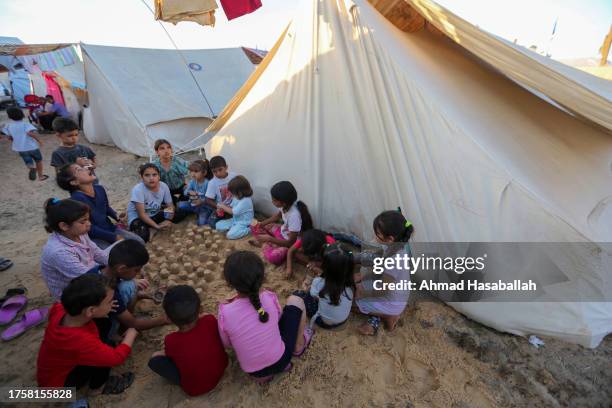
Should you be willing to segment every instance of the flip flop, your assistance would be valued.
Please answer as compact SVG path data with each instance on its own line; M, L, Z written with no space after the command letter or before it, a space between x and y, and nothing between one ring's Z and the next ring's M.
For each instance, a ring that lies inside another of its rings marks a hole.
M27 288L23 287L18 287L14 288L11 288L7 290L5 295L1 298L0 299L0 305L1 305L8 299L16 295L25 295L27 292Z
M36 180L36 170L35 168L31 168L29 169L28 178L32 181Z
M43 181L48 179L50 177L47 175L43 175L39 180L39 181Z
M13 262L8 259L0 257L0 271L3 271L8 269L13 266Z
M19 321L14 324L5 330L0 336L3 341L9 341L21 335L31 328L39 325L45 322L47 318L49 307L41 307L43 308L34 309L26 312Z
M312 339L314 332L314 330L308 327L307 326L304 330L303 334L305 342L303 348L298 352L294 351L293 356L296 357L301 357L304 353L308 347Z
M0 308L0 325L5 325L11 322L16 316L21 309L27 304L28 300L26 296L22 295L17 295L9 298L4 302Z

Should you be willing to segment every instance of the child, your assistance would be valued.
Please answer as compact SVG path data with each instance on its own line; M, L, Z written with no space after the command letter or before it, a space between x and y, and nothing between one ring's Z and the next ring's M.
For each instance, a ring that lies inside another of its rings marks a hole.
M210 172L208 160L203 160L196 160L190 163L188 168L191 179L185 189L184 194L190 201L178 202L178 208L188 213L195 213L197 216L197 225L206 225L209 217L214 210L205 203L205 195L209 182L212 177L212 173Z
M213 156L210 161L210 167L214 177L209 183L205 196L206 198L206 203L211 207L217 210L209 218L209 225L214 228L217 220L230 217L225 215L222 209L216 207L219 202L228 206L231 204L231 195L227 187L229 183L237 174L228 171L228 167L224 158L220 156Z
M173 156L173 150L170 142L164 139L159 139L155 141L154 146L155 151L158 156L152 162L159 168L161 181L167 184L169 188L175 205L183 195L183 190L185 186L185 177L187 176L188 170L187 162L183 159L177 156Z
M52 197L46 201L44 206L46 217L46 224L45 229L51 234L43 249L41 260L41 273L49 289L51 296L56 300L60 299L63 290L73 278L80 276L98 264L107 264L107 255L87 235L91 226L89 215L90 211L88 206L80 202L70 199L60 200Z
M288 250L296 241L299 233L312 229L313 225L311 216L306 205L301 201L297 201L297 192L294 186L288 181L282 181L275 184L271 189L272 202L274 206L280 209L278 213L258 224L252 229L257 241L249 241L252 245L259 246L263 244L263 253L266 260L273 264L278 265L282 264L286 258ZM280 220L282 218L283 222L282 227L276 224L263 228Z
M356 304L361 312L370 316L365 324L359 327L359 333L366 335L373 335L377 333L381 318L389 332L394 329L401 314L407 305L408 297L408 291L389 290L373 292L371 279L355 282L359 285ZM413 225L398 211L384 211L373 220L373 227L377 241L385 246L382 256L386 258L399 256L410 255L410 248L408 242L413 232ZM383 274L378 277L387 282L397 282L410 279L410 270L401 269L394 265L390 268L385 268ZM365 292L360 294L361 290Z
M37 382L39 387L73 387L80 388L86 384L96 394L120 394L131 385L134 379L134 373L125 373L120 377L109 375L112 367L123 364L130 353L134 341L138 333L135 329L127 329L120 345L114 348L102 343L98 329L92 319L106 317L112 308L113 291L107 278L87 274L71 281L62 294L61 303L56 303L50 310L47 328L38 354L37 365Z
M294 256L299 263L305 264L308 270L314 273L318 272L320 265L321 258L325 246L337 242L332 236L318 229L311 229L304 232L302 238L297 240L288 250L287 257L286 274L287 278L291 278L293 273L293 268L292 263Z
M114 245L110 250L108 258L108 266L103 268L99 265L91 269L88 273L100 274L117 281L117 287L115 291L115 308L111 314L111 319L116 321L125 327L131 327L141 331L167 324L168 320L164 315L156 318L136 318L132 313L136 303L140 299L151 298L143 292L150 286L146 279L136 279L140 274L142 267L148 263L149 255L145 245L135 240L124 240Z
M248 251L236 251L229 255L225 262L223 274L226 281L237 293L232 299L219 305L218 319L219 333L225 348L233 347L242 370L250 374L260 383L270 381L274 375L290 369L292 355L301 356L307 347L313 334L307 325L304 301L296 296L290 296L287 300L287 304L282 311L276 295L272 292L262 289L264 274L264 264L258 255Z
M239 239L249 234L251 222L254 216L254 211L251 197L253 192L248 181L245 177L239 175L233 178L228 184L228 191L232 194L233 198L231 203L231 207L219 202L217 206L224 211L224 213L232 215L232 219L220 220L218 221L215 228L220 231L227 231L227 238L231 240L235 239Z
M96 155L91 148L77 143L79 135L78 125L71 119L62 117L58 117L53 122L53 129L60 140L60 146L52 153L51 166L55 167L57 173L63 165L75 163L81 166L86 167L94 171L97 164L96 159Z
M211 314L199 315L201 304L200 299L192 287L185 285L171 287L167 292L163 302L163 307L170 320L178 327L178 331L165 336L165 346L163 351L158 351L153 354L148 364L152 370L172 383L180 386L189 396L197 396L208 392L216 386L220 380L228 363L228 358L220 339L217 326L217 319Z
M7 135L12 142L12 150L19 154L29 170L29 180L35 181L37 172L40 181L48 179L48 176L43 174L43 167L42 156L40 150L42 143L36 132L36 128L29 123L23 120L25 116L20 108L11 107L7 109L7 114L10 120L2 129L0 133Z
M183 211L179 210L175 211L169 187L165 183L160 181L160 172L158 167L152 163L147 163L139 167L139 172L143 182L138 184L132 189L130 201L127 208L128 222L130 230L138 235L147 243L150 237L150 228L157 230L167 229L171 227L173 223L180 222L186 215Z
M330 329L340 326L346 322L350 314L355 286L353 278L353 262L351 253L338 244L332 244L325 247L322 257L322 275L313 279L309 293L302 291L297 291L293 294L300 297L304 300L308 317L314 320L317 325L325 329Z
M117 227L111 220L119 221L116 211L110 207L105 189L100 185L94 184L96 177L90 169L81 166L75 163L62 166L58 172L56 180L59 187L70 192L72 199L82 202L90 207L90 218L92 225L88 236L103 250L115 242L124 239L134 239L145 243L138 235Z

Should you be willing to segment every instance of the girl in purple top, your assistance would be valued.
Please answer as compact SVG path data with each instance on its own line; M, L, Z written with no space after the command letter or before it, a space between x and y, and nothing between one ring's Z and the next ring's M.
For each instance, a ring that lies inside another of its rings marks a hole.
M49 289L51 295L55 300L59 300L64 289L72 279L82 275L98 264L106 265L108 256L87 235L91 227L89 206L71 199L60 200L52 197L45 203L46 223L45 229L51 234L43 249L41 260L41 273Z
M408 291L388 290L377 292L372 291L373 284L371 280L364 280L362 284L360 280L355 282L357 286L356 304L361 313L369 315L368 321L359 327L359 333L366 335L375 335L382 320L385 324L386 329L390 331L394 329L402 313L407 305L408 297ZM408 242L413 232L413 225L398 211L384 211L373 220L373 227L377 241L385 247L382 257L387 258L399 256L410 255L410 248ZM384 282L397 282L410 279L410 271L396 267L386 268L381 277ZM357 257L362 259L358 262L363 263L364 254Z
M273 292L262 289L264 274L264 264L259 256L249 251L236 251L227 258L224 267L224 276L226 281L237 293L235 297L219 305L218 324L221 339L225 347L234 349L241 368L254 377L258 383L264 383L272 379L274 375L290 369L292 355L301 356L307 347L313 334L307 326L307 319L303 300L296 296L289 296L286 306L282 310L277 297Z

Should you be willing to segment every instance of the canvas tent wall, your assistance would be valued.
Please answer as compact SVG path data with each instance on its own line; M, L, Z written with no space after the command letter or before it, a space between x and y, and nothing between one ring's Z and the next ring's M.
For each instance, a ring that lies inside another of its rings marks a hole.
M153 154L153 141L159 138L168 139L176 148L180 148L202 133L253 71L253 66L240 48L181 51L187 63L187 65L178 51L172 50L144 49L82 45L89 102L89 106L84 113L84 133L88 140L94 143L114 145L125 151L144 156ZM198 83L204 93L205 99L198 89Z
M291 180L319 226L327 230L348 231L372 240L371 221L382 210L401 207L415 225L415 242L582 242L590 251L568 251L547 265L567 277L563 284L546 286L540 302L450 303L456 309L474 319L504 332L547 335L594 347L612 330L612 304L604 302L566 302L559 292L568 290L581 296L588 292L612 293L611 252L601 242L612 242L612 134L606 129L570 115L528 91L443 36L424 31L413 34L401 32L364 0L349 1L303 1L294 23L260 65L259 78L241 90L228 106L235 110L229 116L222 113L210 129L220 128L206 145L207 156L222 154L237 172L247 175L255 192L255 206L273 212L269 200L269 187L278 180ZM494 273L505 278L523 278L534 270L507 265ZM610 109L610 100L605 98L592 112ZM460 245L449 255L462 256L469 248Z
M67 66L57 68L49 72L60 87L62 92L66 108L74 120L77 120L81 111L83 105L86 101L85 96L85 90L84 67L82 62L80 61ZM30 77L32 82L32 89L34 94L43 97L47 94L47 85L41 71L30 73Z

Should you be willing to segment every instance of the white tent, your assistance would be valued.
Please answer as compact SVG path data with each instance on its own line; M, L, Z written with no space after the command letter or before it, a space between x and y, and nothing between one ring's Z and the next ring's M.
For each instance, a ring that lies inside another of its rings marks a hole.
M128 48L82 45L89 103L89 107L84 111L84 133L88 140L94 143L114 145L125 151L144 156L153 154L153 142L161 137L167 139L179 150L188 142L201 134L253 71L254 67L240 48L184 51Z
M78 120L82 104L79 100L77 92L84 92L85 88L84 69L84 65L80 60L72 64L61 67L55 68L52 72L60 78L55 78L61 88L66 108L74 120ZM34 94L43 97L47 94L47 85L41 71L39 69L38 72L30 72L30 78L32 82Z
M612 294L612 252L602 242L612 242L612 151L610 83L517 49L498 38L473 27L431 1L410 2L430 21L452 34L457 43L425 30L410 35L397 29L366 1L307 0L275 48L208 130L216 133L206 146L207 156L224 155L232 169L250 178L258 207L270 210L269 187L278 180L292 180L319 227L329 230L348 231L371 240L371 221L378 212L400 206L415 226L414 242L558 242L568 244L545 265L530 266L531 259L518 258L490 273L505 280L561 273L565 280L558 284L542 284L540 302L449 303L470 317L496 329L522 335L533 333L552 336L593 347L612 331L612 304L604 302L568 302L568 298L590 300ZM464 257L470 245L459 245L448 254ZM573 242L582 243L583 247L572 249ZM487 63L475 57L482 52ZM544 99L524 89L536 90ZM461 46L470 46L472 55Z

